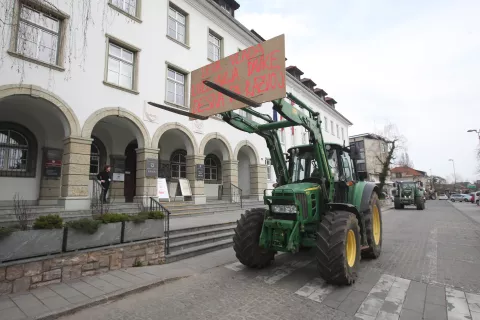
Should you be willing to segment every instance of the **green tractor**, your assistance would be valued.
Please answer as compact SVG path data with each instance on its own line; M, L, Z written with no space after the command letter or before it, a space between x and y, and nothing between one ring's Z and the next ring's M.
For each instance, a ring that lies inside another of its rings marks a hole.
M418 182L397 182L393 184L395 190L393 190L394 196L394 209L404 209L405 205L415 205L418 210L425 210L425 193L422 182L416 181Z
M278 180L269 196L264 190L264 201L268 208L258 208L247 210L237 222L233 239L236 256L241 263L251 268L265 268L271 264L277 252L297 253L302 249L313 249L319 273L327 283L342 285L350 285L356 281L361 257L378 259L382 248L382 218L378 187L373 183L359 180L355 168L355 162L358 154L353 147L348 148L337 144L325 144L322 136L320 114L310 108L289 92L286 97L297 104L298 109L285 99L272 100L273 108L286 120L274 121L269 115L260 113L253 109L260 104L209 81L203 81L206 85L249 106L241 109L254 117L246 117L232 111L219 113L225 122L244 132L257 134L264 138L271 155L272 164ZM309 144L289 148L286 160L276 130L293 126L303 126L309 133ZM150 102L153 106L204 121L207 117ZM250 119L255 117L264 121L262 124Z

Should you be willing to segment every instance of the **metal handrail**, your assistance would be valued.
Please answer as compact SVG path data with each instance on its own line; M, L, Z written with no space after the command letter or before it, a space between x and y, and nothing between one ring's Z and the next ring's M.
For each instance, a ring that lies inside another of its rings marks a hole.
M231 190L230 188L231 198L231 203L236 203L235 198L235 197L238 191L240 207L243 208L242 191L242 189L232 183L230 184Z
M170 225L169 223L170 217L171 212L164 206L159 202L157 198L151 197L150 198L150 203L149 210L150 212L155 211L159 211L163 213L164 215L164 222L165 244L164 242L165 248L165 254L168 255L169 253L169 241L170 235L169 231Z
M98 205L99 203L100 210L100 214L103 215L104 211L104 204L102 200L101 201L102 192L105 190L99 180L95 177L93 179L94 182L93 185L92 197L91 202L90 208L91 206L92 213L96 213L93 211L98 211Z

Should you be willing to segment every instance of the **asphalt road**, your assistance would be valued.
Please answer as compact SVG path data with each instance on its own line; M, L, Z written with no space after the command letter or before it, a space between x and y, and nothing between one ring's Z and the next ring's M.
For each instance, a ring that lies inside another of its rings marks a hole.
M382 255L378 260L362 260L359 280L351 287L334 287L326 285L318 276L313 258L308 252L296 255L284 254L277 257L273 266L259 271L248 270L235 261L209 270L203 273L109 303L91 308L63 318L64 320L109 319L182 319L266 319L365 319L413 319L480 319L480 286L480 226L471 215L480 213L480 208L468 203L452 204L446 201L427 201L426 210L418 211L413 207L402 210L390 210L383 213L384 239Z

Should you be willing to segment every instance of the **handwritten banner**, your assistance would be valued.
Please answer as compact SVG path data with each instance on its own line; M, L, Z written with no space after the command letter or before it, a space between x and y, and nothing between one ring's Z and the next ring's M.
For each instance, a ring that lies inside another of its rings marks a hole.
M235 100L205 85L203 81L208 80L248 98L260 103L286 97L285 74L285 35L281 35L248 48L191 72L190 112L204 116L208 116L246 107L244 103Z

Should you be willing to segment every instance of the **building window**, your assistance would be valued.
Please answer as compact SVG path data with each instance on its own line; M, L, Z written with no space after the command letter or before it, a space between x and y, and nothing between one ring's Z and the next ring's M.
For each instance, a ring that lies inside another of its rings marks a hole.
M116 7L129 14L133 16L136 16L137 14L137 0L111 0L111 3Z
M5 123L0 123L0 176L27 177L34 177L35 175L37 145L33 134L26 129L18 125Z
M173 69L168 68L167 73L167 92L166 99L168 102L176 104L181 106L185 106L185 75Z
M186 15L171 7L169 7L168 26L168 35L172 38L182 43L186 44Z
M344 128L341 128L341 134L342 140L345 140L344 133Z
M91 145L90 162L90 175L97 175L103 168L101 167L105 164L106 154L106 149L103 143L97 138L93 136L92 137L93 140Z
M184 150L177 150L172 153L170 160L171 174L171 178L173 179L186 178L186 158L187 152Z
M324 127L325 127L325 131L328 132L328 122L327 117L324 117L324 124L325 122Z
M60 38L59 40L60 28L60 20L49 15L22 4L20 10L19 22L16 47L16 52L24 56L38 60L45 63L57 65L58 63L59 49Z
M386 144L382 142L380 143L381 145L381 152L384 153L387 151Z
M219 165L217 161L216 156L212 155L207 155L204 162L205 166L205 180L218 180Z
M340 133L339 126L337 123L336 127L337 137L340 137Z
M219 60L221 57L221 38L214 34L210 31L209 33L208 48L208 59L215 61Z
M330 127L332 135L335 135L334 130L333 121L330 121Z
M267 170L267 180L270 181L272 180L272 170L271 172L272 167L271 160L270 158L266 158L265 161L266 166Z
M135 52L113 43L109 39L108 56L108 63L107 82L115 85L121 87L126 88L132 90L134 89L134 76L135 56Z
M357 171L360 172L366 172L366 164L364 163L357 163Z

